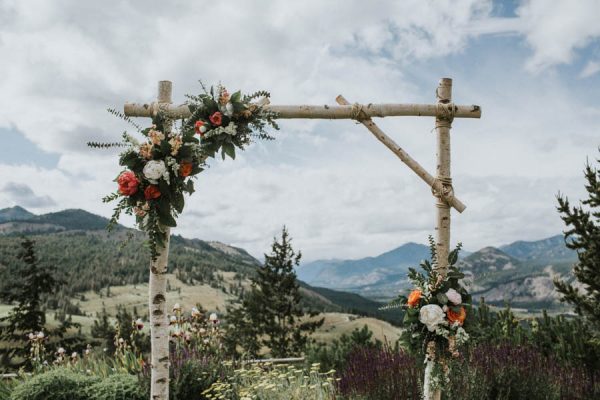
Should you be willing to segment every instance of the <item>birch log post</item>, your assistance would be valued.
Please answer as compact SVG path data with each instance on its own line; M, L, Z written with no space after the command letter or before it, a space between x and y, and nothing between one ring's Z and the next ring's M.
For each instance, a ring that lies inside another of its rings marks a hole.
M164 227L166 239L163 246L157 247L158 257L150 265L149 292L150 335L151 339L151 400L169 400L169 326L167 318L166 301L166 275L167 270L170 236L170 227ZM158 105L163 107L171 103L172 85L170 81L159 81ZM165 134L170 133L172 122L166 120L163 129Z
M437 222L436 229L436 246L437 260L436 271L442 276L446 275L448 267L448 259L450 240L451 206L445 199L453 195L451 175L450 132L452 122L454 117L453 113L436 116L437 156L437 180L441 183L442 191L433 192L436 197ZM436 359L428 359L426 363L424 386L424 400L441 400L441 389L432 390L431 386L434 363L439 361L440 354ZM442 110L445 104L451 104L452 90L452 80L448 78L442 78L436 91L437 103Z

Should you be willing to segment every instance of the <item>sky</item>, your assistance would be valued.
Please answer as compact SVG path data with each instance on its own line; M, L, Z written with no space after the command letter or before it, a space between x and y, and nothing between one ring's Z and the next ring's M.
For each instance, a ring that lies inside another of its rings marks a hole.
M560 233L564 228L556 210L556 194L563 193L575 201L584 197L583 167L600 156L600 105L597 94L600 88L600 0L575 1L389 0L218 1L154 1L0 0L0 208L20 205L37 214L77 207L108 217L113 207L100 199L116 189L113 179L120 172L115 151L86 148L86 141L118 141L128 125L105 111L109 108L122 109L124 102L153 102L159 80L172 80L174 103L185 102L184 95L201 93L200 80L209 85L221 82L231 91L269 90L272 104L334 104L337 94L359 103L433 103L439 78L452 77L454 103L481 105L482 119L455 119L452 129L452 173L456 195L468 206L463 214L452 213L452 243L461 242L469 250L521 240L537 240ZM281 120L275 141L255 143L233 161L212 160L196 182L197 192L189 199L173 233L240 246L261 259L284 224L288 227L296 249L302 251L305 261L326 258L357 258L376 255L410 241L424 243L435 228L435 201L429 188L363 127L350 120ZM430 172L435 173L436 141L433 118L399 117L376 120L379 126Z

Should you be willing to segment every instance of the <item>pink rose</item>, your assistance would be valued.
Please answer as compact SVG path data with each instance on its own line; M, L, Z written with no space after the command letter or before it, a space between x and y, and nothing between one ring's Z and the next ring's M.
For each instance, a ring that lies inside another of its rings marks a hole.
M210 116L209 119L212 124L216 126L220 126L222 122L222 115L221 113L217 111Z

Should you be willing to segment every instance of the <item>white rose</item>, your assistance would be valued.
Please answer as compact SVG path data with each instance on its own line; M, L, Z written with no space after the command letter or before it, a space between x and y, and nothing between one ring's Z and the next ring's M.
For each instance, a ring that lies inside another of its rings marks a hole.
M151 183L155 184L159 183L157 181L167 172L166 167L163 161L156 160L152 160L147 163L143 168L143 172L145 176Z
M445 294L449 301L455 305L458 305L462 303L462 298L460 294L454 289L450 288Z
M231 102L228 102L224 108L223 114L229 117L231 117L232 116L234 112L234 108Z
M421 323L427 326L427 327L430 332L434 332L436 330L437 326L443 323L445 315L442 309L439 305L434 304L430 304L422 307L420 311L419 319Z

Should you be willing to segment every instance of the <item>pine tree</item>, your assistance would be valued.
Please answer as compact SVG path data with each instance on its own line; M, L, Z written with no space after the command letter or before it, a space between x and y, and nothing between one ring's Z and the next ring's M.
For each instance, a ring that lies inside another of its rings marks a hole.
M588 162L584 171L587 182L585 188L589 197L572 207L567 198L559 194L557 198L559 206L557 207L562 219L568 228L564 233L567 247L577 251L578 261L573 268L575 278L584 289L580 290L571 283L557 279L554 283L558 292L562 294L562 300L573 305L576 313L582 316L595 327L596 333L600 327L600 170L593 169Z
M27 334L43 331L46 321L45 311L42 307L44 297L55 292L57 283L52 274L47 270L39 267L35 251L35 242L25 237L21 244L21 250L18 256L21 263L13 267L13 273L20 278L11 281L10 285L5 286L0 293L0 297L5 304L16 304L6 317L1 318L0 335L1 340L8 343L0 351L3 357L3 365L18 366L27 365L26 357L28 353L26 344Z
M275 238L269 255L265 254L265 263L257 269L256 276L252 278L251 290L242 297L240 307L228 309L228 322L234 327L239 338L237 344L243 348L247 355L254 356L262 346L269 347L272 357L282 357L302 354L309 340L309 335L323 323L323 319L315 321L302 321L303 317L314 316L314 312L306 314L300 305L301 295L294 268L300 263L301 253L296 254L291 245L291 239L285 226L282 233L280 242Z

